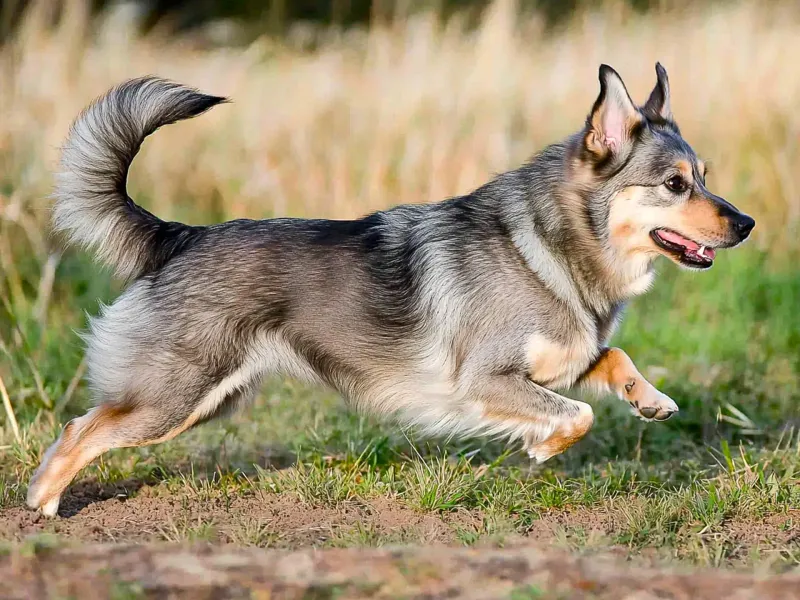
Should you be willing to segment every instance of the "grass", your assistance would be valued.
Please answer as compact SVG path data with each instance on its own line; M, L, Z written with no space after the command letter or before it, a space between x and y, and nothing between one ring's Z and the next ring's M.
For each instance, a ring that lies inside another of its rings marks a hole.
M534 15L517 19L511 2L497 1L472 31L456 17L445 24L430 14L367 31L316 31L313 44L262 39L243 50L207 47L195 40L138 35L118 16L91 22L73 1L51 28L41 1L17 36L0 53L0 96L9 118L0 123L0 377L9 393L0 428L0 510L14 510L23 500L27 478L63 423L89 405L78 331L102 301L112 301L121 287L79 251L61 251L48 236L45 207L58 144L70 120L91 97L124 78L152 71L234 97L235 103L192 122L168 128L148 141L131 174L132 195L163 218L202 222L242 216L297 215L348 217L396 203L425 201L465 192L578 126L594 99L597 62L608 61L620 70L638 99L653 85L652 64L660 58L671 71L675 112L685 135L712 164L711 187L754 215L759 223L753 243L721 255L711 272L692 275L665 265L653 291L632 303L615 341L682 410L667 424L642 424L617 400L596 401L596 424L586 440L542 468L533 468L516 449L480 439L457 441L430 440L348 411L333 393L287 381L269 381L252 410L229 421L213 423L162 446L113 452L88 467L81 477L104 486L123 486L132 500L143 493L181 503L183 512L153 526L152 539L285 547L293 543L274 519L236 512L242 499L290 498L302 510L354 510L368 521L340 523L303 542L332 546L410 543L503 544L542 538L583 553L616 546L643 561L652 555L693 565L785 569L799 566L800 475L800 276L797 271L800 164L797 142L800 77L792 59L800 15L794 3L731 3L679 13L665 9L641 17L618 9L578 15L563 29L544 36ZM430 520L397 526L369 512L382 505ZM212 515L193 512L199 506L217 506ZM519 597L536 597L537 590L519 590Z

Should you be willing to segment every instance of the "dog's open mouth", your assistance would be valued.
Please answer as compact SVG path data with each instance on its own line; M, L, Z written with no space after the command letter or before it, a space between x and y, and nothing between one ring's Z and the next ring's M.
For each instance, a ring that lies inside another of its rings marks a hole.
M651 237L658 246L676 256L682 264L696 268L708 268L712 266L716 253L714 249L706 246L701 245L671 230L665 229L658 229L651 231Z

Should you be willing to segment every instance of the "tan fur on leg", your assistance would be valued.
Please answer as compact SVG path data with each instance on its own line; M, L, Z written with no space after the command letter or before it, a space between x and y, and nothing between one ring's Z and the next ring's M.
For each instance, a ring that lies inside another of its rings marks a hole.
M49 448L29 485L27 499L28 505L33 508L41 508L43 513L49 516L55 516L58 508L60 494L80 469L111 447L111 443L104 443L104 435L118 423L124 416L115 405L104 405L91 410L84 416L73 420L66 424L59 439Z
M78 472L103 453L114 448L148 445L173 438L193 424L185 423L157 439L141 440L135 432L145 419L142 410L126 404L105 404L92 409L85 415L67 423L59 439L48 449L39 467L32 478L28 488L27 503L29 507L40 510L47 516L56 516L59 505L60 496Z
M532 440L526 440L526 449L530 457L540 464L558 454L562 453L581 439L588 433L594 422L594 415L591 406L585 403L576 401L580 406L580 411L577 417L571 420L559 423L551 435L544 440L537 443Z
M679 410L677 404L670 398L658 390L642 376L628 355L622 350L618 348L608 348L590 371L585 374L581 382L603 392L611 391L630 404L635 414L646 420L653 420L662 421L667 419Z

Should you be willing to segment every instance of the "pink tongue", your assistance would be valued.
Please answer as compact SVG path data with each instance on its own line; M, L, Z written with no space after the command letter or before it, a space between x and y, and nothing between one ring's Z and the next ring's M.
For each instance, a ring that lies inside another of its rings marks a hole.
M661 230L657 232L660 237L665 240L682 246L695 253L699 250L700 246L696 243L673 232L665 230Z
M677 233L665 230L659 230L658 235L665 240L677 244L686 248L688 252L712 260L714 259L716 253L714 249L705 247L701 255L700 251L701 246L695 242L677 234Z

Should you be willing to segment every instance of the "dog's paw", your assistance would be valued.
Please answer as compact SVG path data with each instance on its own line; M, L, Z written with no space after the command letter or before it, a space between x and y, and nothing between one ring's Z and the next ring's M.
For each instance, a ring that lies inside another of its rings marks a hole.
M26 501L27 506L31 509L40 511L45 517L56 517L60 502L60 494L53 495L47 488L39 478L36 473L29 484Z
M677 404L668 396L658 390L643 378L630 381L625 387L625 399L629 402L633 414L642 420L648 422L662 422L667 420L679 411Z
M641 420L647 422L662 422L667 420L672 417L675 413L680 411L677 407L673 410L653 407L636 407L632 405L632 413Z
M534 461L538 465L542 464L554 456L558 453L540 445L541 446L535 446L527 449L527 453L530 459Z
M594 415L592 407L588 404L583 402L573 402L577 412L570 418L557 421L547 436L543 439L538 435L528 436L524 442L524 446L530 458L539 465L553 457L564 452L586 435L593 425L594 421Z
M60 503L60 495L49 499L43 502L40 502L34 499L28 499L26 503L31 510L37 510L47 517L56 517Z
M56 497L51 499L42 505L40 510L43 515L47 517L56 517L58 510L60 502L60 497Z

